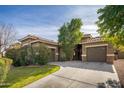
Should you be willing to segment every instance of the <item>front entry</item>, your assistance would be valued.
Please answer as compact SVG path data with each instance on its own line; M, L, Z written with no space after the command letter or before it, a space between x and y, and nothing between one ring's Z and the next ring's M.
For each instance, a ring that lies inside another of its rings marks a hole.
M51 57L50 61L55 61L55 49L51 49Z
M74 51L74 55L73 60L82 60L82 55L81 57L82 53L82 46L83 45L79 44L77 46L76 44Z

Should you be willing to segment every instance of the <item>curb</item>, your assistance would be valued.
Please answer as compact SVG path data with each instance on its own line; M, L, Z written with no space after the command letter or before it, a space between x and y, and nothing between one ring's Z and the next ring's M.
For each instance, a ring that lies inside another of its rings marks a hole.
M112 66L113 70L117 77L119 82L120 82L118 74L113 64Z

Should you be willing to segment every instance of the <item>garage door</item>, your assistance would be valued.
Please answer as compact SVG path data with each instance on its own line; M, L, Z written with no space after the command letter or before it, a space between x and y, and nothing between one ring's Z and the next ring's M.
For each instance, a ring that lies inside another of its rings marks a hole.
M90 62L106 62L106 47L104 46L105 47L101 46L99 47L88 47L87 50L87 61Z

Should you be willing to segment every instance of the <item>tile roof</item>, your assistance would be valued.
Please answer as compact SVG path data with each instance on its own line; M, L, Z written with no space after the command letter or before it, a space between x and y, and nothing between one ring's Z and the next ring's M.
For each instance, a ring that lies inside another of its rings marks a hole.
M44 38L38 37L34 35L28 35L23 38L18 40L21 42L24 40L28 39L29 38L35 39L31 41L33 42L31 43L35 42L42 42L55 45L58 45L58 43L52 40L49 40Z

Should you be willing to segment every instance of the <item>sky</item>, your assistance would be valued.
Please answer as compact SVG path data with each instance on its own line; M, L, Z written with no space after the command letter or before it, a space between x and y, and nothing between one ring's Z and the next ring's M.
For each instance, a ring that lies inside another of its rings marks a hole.
M83 26L81 28L81 32L84 32L84 34L92 34L94 37L100 35L97 33L97 29L98 29L95 23L98 19L97 9L101 8L105 6L86 5L78 6L80 5L74 6L59 6L59 5L54 6L54 5L49 6L43 5L39 5L41 6L0 6L0 22L2 23L9 24L13 24L14 27L17 32L18 39L19 39L29 34L36 35L40 37L52 40L57 41L58 37L57 37L59 33L58 30L64 23L68 22L73 18L81 18L82 22L83 22Z

